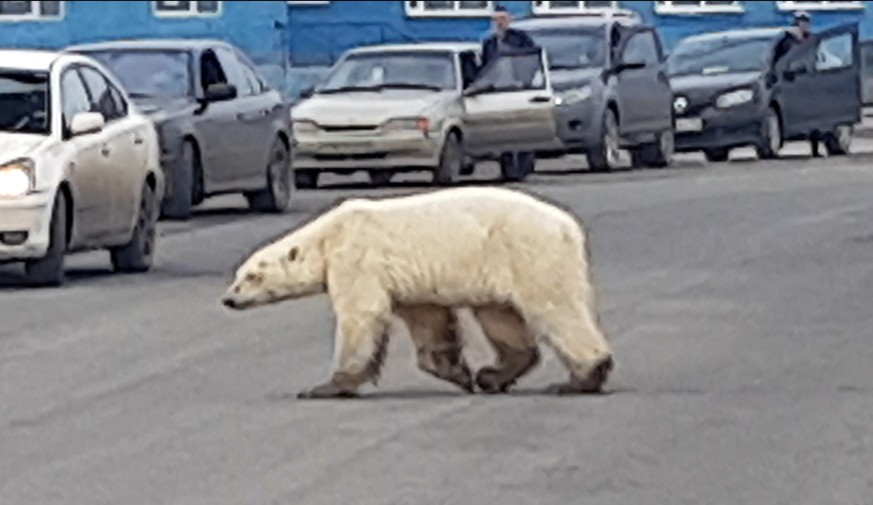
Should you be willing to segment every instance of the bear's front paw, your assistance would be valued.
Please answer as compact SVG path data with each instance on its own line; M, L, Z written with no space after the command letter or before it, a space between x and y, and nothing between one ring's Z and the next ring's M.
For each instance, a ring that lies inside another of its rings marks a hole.
M608 357L595 367L591 372L588 377L584 379L580 379L573 377L569 382L553 384L546 388L546 394L568 395L577 394L598 394L603 392L603 387L608 378L610 373L614 367L614 362L612 357Z
M356 392L345 390L332 383L326 383L309 390L300 392L297 396L298 399L328 399L341 398L345 399L350 398L356 398L359 396Z
M490 394L494 394L505 393L509 385L500 380L500 373L495 367L484 367L476 373L476 382L479 388L483 393Z

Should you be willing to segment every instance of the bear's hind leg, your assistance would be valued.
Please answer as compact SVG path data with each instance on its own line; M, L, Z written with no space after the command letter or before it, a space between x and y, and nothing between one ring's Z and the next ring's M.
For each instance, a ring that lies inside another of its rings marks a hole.
M395 309L395 314L403 320L407 326L416 349L418 369L436 378L453 384L470 393L474 392L472 373L463 355L463 342L458 334L456 325L450 308L433 305L402 305Z
M366 382L376 383L387 351L388 335L388 315L379 312L371 313L356 313L352 316L341 312L338 318L338 324L336 333L333 372L330 380L312 389L299 393L298 398L343 398L356 397L358 388Z
M486 306L474 309L475 315L481 326L484 334L497 355L497 366L485 366L476 373L476 383L483 392L491 394L504 393L524 375L530 371L539 363L541 358L534 335L530 332L525 321L514 308L501 306Z
M554 306L546 313L537 315L536 319L545 322L539 333L545 335L547 342L570 372L570 379L566 382L553 384L547 387L546 392L554 394L589 394L601 392L614 366L611 347L599 326L596 316L588 305L580 304L573 306L569 303Z

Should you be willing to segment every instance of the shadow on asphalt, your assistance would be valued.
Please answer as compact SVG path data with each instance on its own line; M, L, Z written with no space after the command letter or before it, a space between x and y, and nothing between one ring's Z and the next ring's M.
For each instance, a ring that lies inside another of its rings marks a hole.
M48 289L59 289L57 288L38 288L28 285L25 278L23 267L19 266L10 265L0 267L0 293L21 290ZM78 282L101 279L109 277L116 277L120 275L116 273L110 268L77 268L77 269L66 269L66 284L74 284Z
M611 389L598 394L566 395L559 395L547 392L543 389L517 389L505 394L466 393L459 391L433 390L400 390L363 393L356 397L346 398L320 399L298 399L296 393L271 394L267 396L267 401L276 402L294 401L299 402L342 402L365 401L393 401L400 400L411 401L437 399L470 398L476 397L495 400L511 398L539 397L561 399L592 399L609 397L615 394L627 392L633 393L633 390Z

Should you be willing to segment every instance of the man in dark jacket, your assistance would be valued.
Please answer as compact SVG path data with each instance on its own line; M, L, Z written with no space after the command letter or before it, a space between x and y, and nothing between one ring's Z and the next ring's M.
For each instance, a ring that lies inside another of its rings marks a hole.
M812 36L811 23L811 16L808 12L802 11L794 13L794 26L785 33L775 47L773 61L774 65L791 51L791 49L807 40ZM821 139L814 134L810 140L813 157L821 157L820 146Z
M494 31L482 41L482 69L494 60L501 51L510 48L531 48L536 46L527 32L510 27L511 21L511 15L505 7L497 6L493 17L494 25ZM504 178L517 181L522 179L532 172L535 164L535 153L530 152L501 153L500 160L501 170Z

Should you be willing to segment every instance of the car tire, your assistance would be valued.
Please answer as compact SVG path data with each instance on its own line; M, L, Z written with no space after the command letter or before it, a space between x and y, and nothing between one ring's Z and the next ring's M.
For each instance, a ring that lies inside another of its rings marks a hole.
M68 207L66 194L62 191L58 191L53 206L49 234L49 244L46 254L42 258L26 261L25 266L25 276L27 284L36 287L55 287L63 285L65 281L65 256L67 251Z
M266 169L266 186L263 190L245 195L251 209L259 212L282 213L287 209L290 201L290 156L289 149L281 138L276 137L271 145L269 159Z
M306 190L317 189L319 178L319 172L311 170L294 170L294 181L296 189Z
M367 172L372 185L376 187L384 187L390 184L395 174L392 170L371 170Z
M464 155L462 143L457 133L451 132L446 138L440 156L439 164L435 169L433 173L433 184L440 186L447 186L455 182L459 176L464 163Z
M725 162L729 160L730 150L726 148L714 148L704 150L704 155L707 161L711 163L720 162Z
M587 152L586 156L588 164L590 170L596 172L608 172L617 167L619 159L619 128L618 121L614 112L611 108L607 108L602 120L602 131L603 136L599 145L595 146Z
M777 111L771 107L768 110L762 122L759 142L756 146L756 153L760 159L773 159L778 157L781 148L783 144L781 120Z
M853 138L854 130L851 125L839 125L833 131L828 133L824 137L824 144L829 156L845 156L850 154L851 146Z
M675 138L672 129L657 134L657 138L656 142L642 146L632 152L633 165L635 167L665 168L671 164L675 150Z
M171 171L169 185L171 189L169 196L162 203L161 215L167 219L184 221L191 217L192 207L200 203L198 199L202 200L200 188L195 186L199 186L201 164L194 144L190 141L184 141L182 148L182 158L180 166Z
M150 270L153 264L157 237L157 226L158 216L155 190L146 182L144 185L136 222L131 241L123 247L110 249L111 261L114 271L121 273L141 273Z

